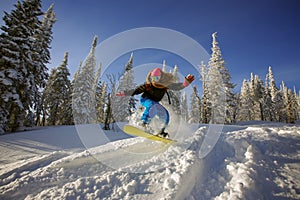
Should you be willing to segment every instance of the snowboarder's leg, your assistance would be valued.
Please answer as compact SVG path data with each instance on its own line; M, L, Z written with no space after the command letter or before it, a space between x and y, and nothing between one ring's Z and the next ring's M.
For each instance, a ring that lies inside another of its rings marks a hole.
M166 120L165 125L162 129L163 137L167 137L168 135L169 134L165 132L165 129L168 125L170 120L170 116L168 110L164 107L163 107L166 113Z
M149 117L150 119L149 113L151 107L153 107L151 106L157 102L155 102L147 98L141 98L140 101L142 106L145 108L143 113L141 119L144 123L149 123Z
M169 123L170 119L169 113L167 109L165 107L161 106L162 110L163 109L165 113L165 123L161 130L158 134L161 138L162 137L168 138L169 136L170 135L166 132L165 131L165 130Z
M170 116L168 111L163 105L162 107L165 112L165 123L163 128L161 129L164 130L165 130L165 129L168 125L170 120Z

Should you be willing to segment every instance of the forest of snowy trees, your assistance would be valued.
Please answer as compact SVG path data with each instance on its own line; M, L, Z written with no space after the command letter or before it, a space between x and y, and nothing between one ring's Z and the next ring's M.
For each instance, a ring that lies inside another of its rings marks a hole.
M115 97L115 92L135 87L133 74L134 68L133 63L134 57L132 53L126 66L118 66L124 68L122 74L111 74L106 76L108 81L100 80L101 64L96 66L95 50L98 40L97 36L94 37L89 54L84 62L80 63L77 71L71 80L68 65L68 53L66 52L61 65L51 69L50 74L47 66L51 58L49 49L52 39L52 28L56 20L53 4L46 12L42 11L41 0L25 0L15 4L15 8L9 13L5 12L3 19L5 25L1 26L0 47L0 133L16 131L22 127L64 125L98 123L103 124L103 129L111 129L114 122L119 121L125 121L137 104L133 97ZM249 79L244 80L239 94L234 92L235 84L231 83L231 77L221 53L217 40L217 33L212 33L212 41L211 56L208 63L200 63L198 71L202 86L193 85L193 91L189 97L183 92L169 92L174 111L189 123L231 123L254 120L275 121L293 123L300 119L300 93L297 94L296 88L288 89L283 81L279 88L276 86L272 68L266 66L266 76L263 81L259 76L251 73ZM179 67L175 66L172 73L178 78ZM168 99L163 99L162 104L168 104ZM163 62L163 71L166 66Z

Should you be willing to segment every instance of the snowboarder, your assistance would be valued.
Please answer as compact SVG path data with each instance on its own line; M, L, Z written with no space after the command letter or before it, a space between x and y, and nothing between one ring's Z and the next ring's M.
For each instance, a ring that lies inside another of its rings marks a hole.
M141 126L145 127L150 121L149 111L153 105L159 104L168 89L173 90L180 90L188 86L194 80L194 76L190 74L186 76L183 82L179 83L175 83L175 78L171 73L167 73L163 71L159 68L153 68L148 74L146 78L146 82L136 87L135 89L118 92L115 96L132 96L142 94L140 99L141 105L145 108L143 113L141 117ZM169 113L165 107L161 106L165 111L167 116L165 120L166 120L165 124L161 130L157 135L163 137L168 137L168 133L165 132L165 128L166 128L169 122Z

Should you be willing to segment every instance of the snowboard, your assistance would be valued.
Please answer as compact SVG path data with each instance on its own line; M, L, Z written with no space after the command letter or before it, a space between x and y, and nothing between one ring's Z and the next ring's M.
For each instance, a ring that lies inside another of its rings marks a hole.
M167 144L171 144L176 142L177 141L168 138L164 138L159 136L154 135L143 130L134 126L130 125L126 125L123 127L123 131L128 134L134 136L143 137L148 139L151 140L162 142Z

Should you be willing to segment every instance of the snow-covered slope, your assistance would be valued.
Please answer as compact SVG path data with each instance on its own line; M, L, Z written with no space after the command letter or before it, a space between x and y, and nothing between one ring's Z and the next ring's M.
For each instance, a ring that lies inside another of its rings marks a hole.
M256 123L236 126L224 126L219 139L208 155L202 158L199 152L208 133L209 126L201 126L195 132L189 133L193 128L185 127L177 138L179 142L174 145L170 146L140 138L127 137L123 132L106 132L107 137L112 139L112 142L91 148L85 149L73 126L63 127L54 127L0 136L0 150L1 154L0 163L0 199L159 199L271 199L300 199L300 127L283 124L264 124L257 122Z

